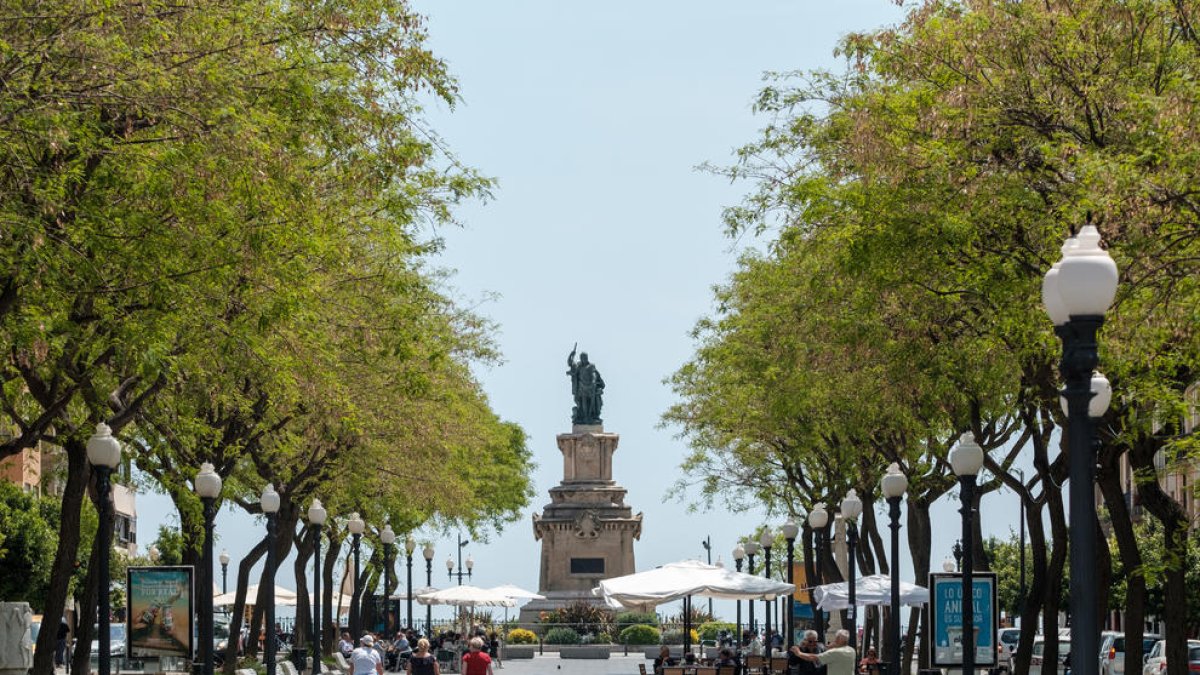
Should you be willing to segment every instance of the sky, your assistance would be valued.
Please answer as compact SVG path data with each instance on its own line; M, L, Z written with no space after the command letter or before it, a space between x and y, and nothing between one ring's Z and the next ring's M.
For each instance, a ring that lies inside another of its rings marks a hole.
M448 286L461 303L496 322L503 363L477 372L497 413L525 428L535 460L535 496L519 521L463 549L475 559L473 584L487 587L507 583L536 590L539 558L530 516L549 502L547 491L562 479L562 462L554 436L571 431L571 395L565 360L574 343L589 354L605 379L604 430L620 434L613 478L628 490L626 502L644 515L642 537L634 547L638 570L706 554L700 542L711 536L713 560L729 561L737 539L767 522L763 511L691 510L688 501L667 498L688 448L673 428L660 428L660 416L676 399L663 380L689 359L696 347L688 333L698 320L713 313L712 287L727 280L745 247L762 247L767 240L725 237L720 213L754 189L696 169L701 164L731 165L735 148L754 140L768 120L753 113L751 105L767 71L845 68L833 50L846 33L897 23L902 13L891 0L621 1L595 4L544 0L416 0L415 7L428 16L429 43L459 81L463 101L453 110L431 103L427 119L461 160L499 182L492 201L464 205L457 214L464 226L439 230L447 246L434 265L455 271ZM219 514L217 551L228 549L235 562L261 537L262 524L227 507ZM933 507L933 567L947 555L960 529L956 502L945 498ZM984 535L1006 536L1016 528L1017 500L1005 491L983 499ZM173 510L165 496L139 495L139 541L147 546ZM417 532L417 538L435 543L434 586L446 586L445 557L455 552L455 533ZM279 567L279 584L294 588L290 562ZM716 613L732 621L733 602L717 601ZM423 586L423 560L413 571ZM659 609L677 615L677 605Z

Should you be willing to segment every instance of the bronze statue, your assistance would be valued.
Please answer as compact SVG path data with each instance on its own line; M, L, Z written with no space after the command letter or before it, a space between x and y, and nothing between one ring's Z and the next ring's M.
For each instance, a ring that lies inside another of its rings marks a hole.
M580 360L576 364L575 357L577 346L577 342L567 358L569 369L566 373L571 377L572 393L575 403L572 416L572 423L580 425L598 425L602 423L600 415L602 404L602 396L605 384L597 368L590 361L586 352L580 354Z

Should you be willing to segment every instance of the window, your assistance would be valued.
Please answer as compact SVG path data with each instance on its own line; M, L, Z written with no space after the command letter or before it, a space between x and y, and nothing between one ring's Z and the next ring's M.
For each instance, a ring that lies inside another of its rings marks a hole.
M572 574L604 574L605 570L605 562L603 558L572 558L570 562L570 570Z

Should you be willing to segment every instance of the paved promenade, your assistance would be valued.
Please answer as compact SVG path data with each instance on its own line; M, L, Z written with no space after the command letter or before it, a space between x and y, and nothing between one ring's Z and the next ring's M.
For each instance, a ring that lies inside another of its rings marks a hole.
M638 663L649 666L650 662L641 654L628 656L614 655L607 660L599 659L594 660L582 659L561 659L554 653L541 656L536 656L532 659L516 659L503 661L503 668L494 670L499 675L638 675Z

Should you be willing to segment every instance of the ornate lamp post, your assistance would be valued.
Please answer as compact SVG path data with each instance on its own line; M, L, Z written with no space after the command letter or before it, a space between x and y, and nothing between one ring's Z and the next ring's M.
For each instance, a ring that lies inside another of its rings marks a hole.
M736 600L736 630L735 639L738 646L739 653L742 645L742 612L741 599ZM735 562L736 571L740 573L742 570L743 562L746 556L746 552L743 545L740 543L733 549L732 556Z
M814 504L808 516L808 523L814 534L815 560L813 568L815 577L812 583L819 585L823 583L823 545L825 537L825 528L828 523L829 517L823 503L819 502ZM818 609L814 618L816 622L818 636L823 643L827 641L825 633L824 612Z
M276 656L278 649L275 621L275 576L278 563L276 551L277 527L277 513L280 507L280 496L271 484L267 484L260 497L260 504L267 521L267 541L266 582L269 595L269 599L265 607L265 618L266 638L264 659L267 675L276 675Z
M774 536L769 527L763 529L759 537L759 543L764 552L764 577L769 579L771 574L771 550L774 540ZM772 633L771 618L772 611L771 601L764 599L764 608L765 638L764 642L765 654L770 657L772 650Z
M353 640L357 640L361 634L360 625L360 591L362 586L360 578L360 560L361 538L365 530L366 524L357 512L353 512L347 524L348 529L352 536L351 550L354 562L354 584L352 590L350 613L350 629Z
M392 565L391 554L394 543L396 539L396 535L388 522L380 533L380 540L383 546L384 560L384 596L385 602L389 607L391 604L391 579ZM395 627L388 623L385 617L386 632L389 636L394 635Z
M969 432L961 435L958 444L952 449L949 459L952 468L960 483L960 492L963 550L962 595L964 604L962 614L962 643L963 647L962 668L963 675L973 675L975 666L976 637L974 627L973 558L973 525L974 497L977 475L984 462L984 452L975 440L974 435Z
M754 573L754 558L761 546L752 537L744 543L744 550L746 554L747 564L747 571L750 575ZM749 629L752 635L757 635L757 628L755 622L755 604L753 600L747 600L748 614L748 621Z
M427 581L427 586L432 586L432 561L435 553L431 543L427 543L424 547L422 553L426 563ZM427 604L426 629L426 637L432 638L432 624L431 613L432 607Z
M849 601L848 616L851 625L850 629L849 646L857 651L857 631L856 580L857 567L856 550L858 539L857 520L862 512L863 504L855 489L851 489L842 502L840 508L842 516L846 523L848 552L848 596Z
M327 513L319 499L314 498L312 503L307 513L309 521L313 529L314 549L314 585L312 654L313 662L312 672L319 673L321 668L321 644L323 637L321 607L321 579L322 575L321 556L321 530L327 518Z
M1093 373L1099 362L1096 335L1115 296L1118 280L1116 265L1106 251L1100 248L1100 232L1089 223L1063 244L1063 258L1048 271L1043 280L1043 303L1063 346L1060 369L1065 385L1063 393L1068 405L1069 498L1071 643L1073 654L1096 654L1099 649L1099 632L1097 595L1094 482L1095 457L1093 448L1094 418L1101 416L1108 405L1111 392L1093 392ZM1098 659L1078 658L1071 669L1075 675L1096 675L1098 668Z
M788 583L794 584L794 544L799 532L799 528L793 519L790 519L780 528L787 544L787 579ZM785 604L786 617L785 621L786 627L786 645L789 650L794 644L794 593L787 596Z
M457 539L457 572L455 569L455 559L448 556L445 563L447 568L448 578L453 579L457 577L457 584L462 586L464 574L470 580L474 564L473 558L469 555L466 562L465 573L461 553L463 548L471 542L467 539L463 539L460 534Z
M231 559L227 550L223 550L219 556L219 560L222 570L222 594L227 593L227 575L228 565Z
M413 559L413 554L415 549L416 543L410 532L406 537L405 546L407 565L407 623L406 628L410 629L414 626L413 621L412 567Z
M101 422L87 442L87 457L96 475L97 500L99 505L98 534L102 541L98 554L100 582L98 596L99 633L98 637L98 670L100 675L110 675L111 670L110 601L110 560L112 525L111 487L110 482L111 473L120 464L121 448L119 441L111 435L111 429Z
M197 585L201 590L197 601L199 653L201 670L204 675L212 675L214 667L213 650L213 608L211 595L213 568L213 524L216 512L216 502L222 487L222 478L215 472L212 464L204 462L194 481L195 492L201 499L203 506L203 516L205 537L202 548L201 577Z
M900 503L907 486L907 477L900 471L898 463L892 463L888 468L887 474L881 479L881 491L889 506L889 516L891 532L891 599L890 618L888 634L890 667L890 675L900 675L900 618L899 555Z
M160 558L160 551L156 545L151 545L148 551L148 556L152 564L157 564Z

